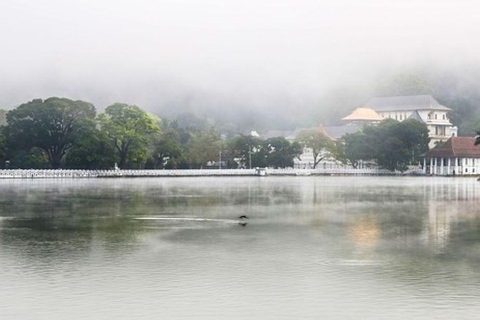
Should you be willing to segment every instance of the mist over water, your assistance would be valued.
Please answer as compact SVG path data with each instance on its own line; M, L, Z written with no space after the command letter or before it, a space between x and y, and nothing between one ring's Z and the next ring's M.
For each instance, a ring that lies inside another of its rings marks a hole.
M297 318L366 319L472 319L480 312L478 303L480 275L478 271L479 234L478 181L469 178L342 177L254 178L235 178L123 179L0 181L0 191L5 195L0 201L0 295L0 314L7 319L41 318L58 319L106 319L117 318L140 319L176 318L225 319L286 319ZM249 216L247 225L237 224L240 214Z
M3 48L0 61L0 107L9 108L38 97L62 96L90 101L101 109L117 101L136 104L162 116L173 117L183 112L195 112L229 120L241 117L260 118L264 121L289 126L331 121L329 111L342 104L351 109L363 103L374 94L378 82L398 73L413 73L427 76L433 72L444 76L461 75L461 79L451 85L473 87L478 81L478 61L479 45L474 41L479 25L479 5L474 1L391 1L369 0L360 2L350 0L334 1L287 0L273 1L168 0L156 1L87 1L67 2L56 0L29 1L23 0L14 1L6 0L0 4L0 34ZM332 101L331 95L344 98Z

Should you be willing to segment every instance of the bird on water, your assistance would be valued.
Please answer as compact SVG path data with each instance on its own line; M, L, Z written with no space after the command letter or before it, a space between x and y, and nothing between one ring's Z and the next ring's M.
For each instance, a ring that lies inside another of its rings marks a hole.
M249 219L246 215L242 215L237 218L241 219Z

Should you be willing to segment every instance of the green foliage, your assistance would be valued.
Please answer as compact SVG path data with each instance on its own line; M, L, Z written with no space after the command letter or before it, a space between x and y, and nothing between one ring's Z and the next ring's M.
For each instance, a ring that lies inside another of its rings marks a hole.
M97 127L97 122L91 120L81 122L78 130L77 130L75 143L67 153L65 162L66 168L85 169L112 169L116 160L115 150L109 139L104 132L100 131Z
M189 161L192 166L197 167L203 168L209 161L217 161L219 158L219 154L223 147L223 142L221 139L220 134L213 129L210 129L205 131L192 133L188 146L188 157Z
M7 142L5 133L3 129L4 128L0 128L0 168L2 168L4 167L7 154Z
M362 131L355 133L351 134L347 134L342 138L344 142L343 148L344 152L343 155L344 162L350 162L352 166L356 168L359 160L369 160L373 159L375 152L375 145L374 136L366 134ZM342 161L342 158L336 158Z
M160 168L175 168L179 159L184 153L184 147L181 142L181 137L184 131L178 128L178 123L165 120L162 124L162 132L154 135L152 145L153 150L152 153L152 162L151 167L155 169Z
M148 148L149 140L152 134L160 131L158 124L153 117L137 106L117 103L106 108L105 113L99 115L99 119L101 126L101 131L108 137L118 153L117 161L120 168L133 167L138 166L146 160Z
M15 150L17 151L9 156L9 160L8 169L44 169L49 168L49 163L47 155L44 150L35 147L29 150Z
M263 143L263 147L265 150L266 157L265 161L267 166L276 168L293 167L294 163L293 159L299 157L303 149L301 145L297 142L291 143L283 137L275 137L265 140Z
M379 166L393 171L398 170L402 171L406 169L408 164L415 163L423 152L427 151L429 141L427 128L424 124L412 119L410 119L400 122L390 119L386 119L377 126L373 126L365 127L363 131L358 133L346 135L343 138L345 145L345 157L354 165L359 160L375 160Z
M316 130L306 130L299 133L296 139L302 146L311 149L313 154L314 160L314 168L324 159L330 157L335 151L335 145L332 140L320 132Z
M0 109L0 127L6 126L7 124L7 118L6 120L7 111L2 109Z
M233 138L229 143L228 148L234 152L240 160L240 167L244 167L248 168L253 167L266 167L265 151L261 140L255 137L248 135L240 135ZM251 167L250 164L250 158L251 160Z
M34 148L39 148L45 151L47 155L49 164L51 168L59 168L62 160L68 149L72 147L78 127L78 123L84 119L94 119L96 112L92 104L82 101L74 101L67 99L54 97L44 100L39 99L23 104L17 108L8 112L7 117L8 126L7 131L9 140L14 141L12 144L16 149L25 151Z

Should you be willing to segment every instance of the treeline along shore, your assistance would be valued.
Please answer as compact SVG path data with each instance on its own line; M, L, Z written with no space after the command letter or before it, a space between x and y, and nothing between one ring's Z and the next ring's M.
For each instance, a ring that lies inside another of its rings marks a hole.
M114 176L117 169L126 170L147 170L164 169L175 170L215 168L219 169L292 168L295 160L307 153L312 157L311 164L314 170L321 167L320 162L333 161L337 168L330 169L332 174L344 171L343 167L356 168L358 163L366 163L365 172L387 169L392 173L396 171L405 171L413 165L418 165L420 154L428 149L428 130L424 124L414 120L398 121L389 118L374 126L366 127L358 133L345 135L341 139L333 140L315 128L300 132L293 141L280 136L262 139L254 133L229 132L221 130L213 124L199 122L197 118L183 124L148 113L138 106L118 103L109 106L99 115L93 104L83 101L54 97L44 100L38 99L27 102L8 112L0 129L0 169L43 169L112 170ZM353 170L352 175L360 172Z

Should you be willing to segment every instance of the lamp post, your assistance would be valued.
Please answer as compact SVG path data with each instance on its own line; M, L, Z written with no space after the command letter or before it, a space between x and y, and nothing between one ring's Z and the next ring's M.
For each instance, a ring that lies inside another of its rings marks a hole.
M219 154L219 170L221 170L222 166L222 160L221 155L222 151L220 149Z

